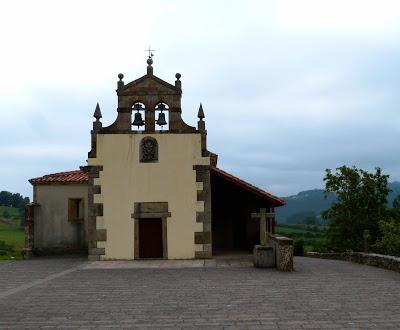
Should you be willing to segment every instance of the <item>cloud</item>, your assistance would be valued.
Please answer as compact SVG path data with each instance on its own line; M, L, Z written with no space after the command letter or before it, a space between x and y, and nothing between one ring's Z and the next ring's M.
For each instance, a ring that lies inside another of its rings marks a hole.
M400 35L399 4L395 1L285 1L205 1L199 2L177 1L84 1L46 1L24 2L24 12L20 3L9 2L3 7L0 28L3 32L2 43L0 114L0 188L30 194L27 178L51 172L75 169L84 164L90 145L90 131L96 102L100 103L105 127L113 122L116 115L117 100L115 92L118 72L124 72L126 83L145 74L146 46L155 47L154 74L172 83L176 72L182 73L183 95L183 118L191 125L196 125L199 102L203 102L210 150L219 153L220 166L278 195L286 195L321 186L324 169L347 164L369 169L379 165L394 180L400 180L397 156L399 150L397 141L400 131L400 118L398 114L400 75L398 60L400 53Z
M278 24L283 30L294 33L307 34L332 34L366 36L373 36L386 37L385 34L390 33L399 28L400 8L399 2L395 0L382 0L378 2L374 0L327 0L323 1L315 0L304 0L300 1L292 0L281 0L279 4Z

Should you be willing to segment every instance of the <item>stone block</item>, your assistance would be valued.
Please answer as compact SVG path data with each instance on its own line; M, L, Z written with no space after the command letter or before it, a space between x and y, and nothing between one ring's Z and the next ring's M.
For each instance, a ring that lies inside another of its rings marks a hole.
M97 241L106 241L107 239L107 233L106 229L97 229L96 231L96 235Z
M101 194L101 186L99 185L94 185L93 188L93 194Z
M205 216L204 212L196 212L196 222L204 222Z
M211 223L207 222L208 223L203 223L203 231L207 232L211 232L212 228Z
M103 216L103 204L101 203L94 203L95 211L95 215L98 216Z
M105 248L93 248L89 249L89 255L104 255L105 253Z
M272 246L266 246L256 245L254 248L253 252L254 262L254 266L260 268L271 268L275 267L275 254L274 250Z
M211 232L195 232L195 244L207 244L211 243Z
M166 202L143 202L139 203L135 203L134 206L134 213L163 213L168 212L168 203Z

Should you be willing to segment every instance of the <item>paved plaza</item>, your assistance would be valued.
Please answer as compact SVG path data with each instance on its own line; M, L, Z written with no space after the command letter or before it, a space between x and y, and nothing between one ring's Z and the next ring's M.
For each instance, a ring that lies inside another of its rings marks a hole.
M351 328L400 329L400 273L344 261L324 260L297 257L295 261L295 272L285 273L272 269L257 269L252 267L248 259L242 258L235 260L227 258L215 261L201 261L91 262L75 258L47 258L22 261L0 261L0 329L15 328L110 328L114 327L129 328L171 328L303 329L334 329Z

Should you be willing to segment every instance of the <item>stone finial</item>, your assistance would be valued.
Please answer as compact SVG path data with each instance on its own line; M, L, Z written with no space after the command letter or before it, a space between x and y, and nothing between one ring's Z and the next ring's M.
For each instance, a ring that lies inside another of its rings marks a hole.
M99 103L97 103L93 117L96 118L96 121L100 121L100 118L102 118L102 116L100 108Z
M99 103L97 103L93 117L96 118L96 121L93 122L93 132L97 132L102 128L102 124L100 120L101 117L102 119L102 116L100 108ZM92 147L93 149L93 146Z
M201 102L199 108L198 113L198 117L199 119L197 125L198 130L203 131L205 131L205 121L203 119L205 118L203 109L202 104Z
M124 75L121 73L119 73L118 76L119 80L117 84L117 88L120 89L122 89L124 87L124 83L122 79L124 78Z
M201 102L199 108L198 113L198 117L200 120L201 122L205 117L203 109L202 104Z
M153 66L152 68L153 61L151 57L147 59L147 65L148 63L147 70L147 75L153 75Z
M181 89L182 85L181 87L181 80L180 82L181 75L180 73L176 73L175 78L176 76L175 86Z

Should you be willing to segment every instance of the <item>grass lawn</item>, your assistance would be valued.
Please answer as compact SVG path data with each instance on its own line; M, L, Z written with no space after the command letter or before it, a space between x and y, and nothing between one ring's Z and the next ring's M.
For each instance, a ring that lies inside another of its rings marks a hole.
M25 238L24 233L24 229L17 225L18 221L5 221L4 219L0 219L0 241L6 242L4 243L13 247L14 252L9 252L5 255L0 255L0 260L9 259L22 259L21 252L24 246L24 242Z
M304 240L304 248L305 252L313 252L311 251L320 252L324 252L326 241L325 235L326 227L319 225L311 225L299 224L297 225L277 225L275 229L276 233L289 237L296 240L302 237Z

